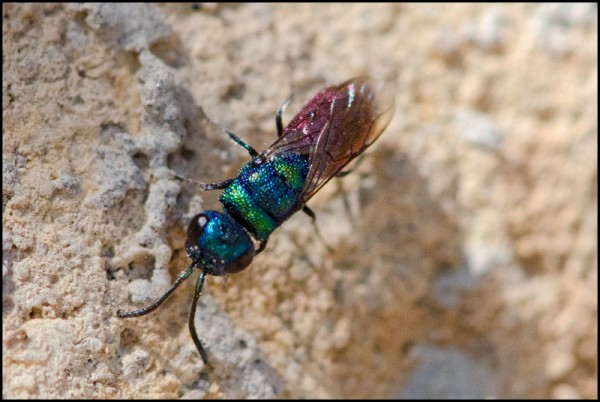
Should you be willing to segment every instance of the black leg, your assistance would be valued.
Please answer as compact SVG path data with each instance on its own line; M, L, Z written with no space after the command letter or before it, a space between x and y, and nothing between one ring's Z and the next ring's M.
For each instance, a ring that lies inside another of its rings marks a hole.
M352 168L345 171L338 172L335 176L336 177L344 177L353 172L355 168L355 167Z
M254 255L256 255L263 251L265 248L267 244L268 240L268 238L262 241L261 242L259 248L255 251Z
M174 176L177 180L190 182L195 184L203 191L218 190L223 189L230 185L235 179L228 179L221 182L215 183L207 183L201 182L174 174ZM234 142L241 146L248 151L251 157L254 158L259 155L257 151L244 141L228 130L224 130Z
M117 311L117 316L120 318L125 318L138 317L149 313L153 311L161 305L185 280L189 278L193 271L196 265L192 265L181 272L181 273L173 285L157 300L148 307L133 311L129 312L125 312Z
M276 113L276 117L275 115L277 129L278 137L280 137L283 133L282 114L292 101L293 99L293 95L290 95L282 104Z
M231 132L227 130L225 130L225 131L233 141L247 150L252 158L254 158L258 156L258 152L248 144L237 136Z
M205 365L209 366L208 358L206 352L203 347L198 337L195 326L195 318L196 308L203 286L205 275L205 271L202 271L199 276L196 286L192 304L191 305L188 325L191 336L200 355Z
M364 159L365 154L361 154L358 158L357 160L351 168L347 170L343 171L340 172L335 175L335 177L343 177L351 173L361 164Z
M317 222L316 221L316 216L314 212L309 207L305 206L302 209L302 211L310 217L313 223Z
M321 241L329 252L333 252L333 250L326 242L322 236L320 232L316 223L316 216L314 212L310 208L305 205L302 209L303 212L311 218L311 222L316 232L317 236Z
M192 179L187 179L190 181L195 184L199 186L201 190L206 191L208 190L223 189L230 185L234 180L235 179L228 179L222 182L216 183L204 183L196 181Z
M235 179L228 179L218 183L205 183L197 181L193 179L185 178L174 174L175 179L182 181L186 181L197 185L201 190L206 191L212 190L223 189L230 185Z

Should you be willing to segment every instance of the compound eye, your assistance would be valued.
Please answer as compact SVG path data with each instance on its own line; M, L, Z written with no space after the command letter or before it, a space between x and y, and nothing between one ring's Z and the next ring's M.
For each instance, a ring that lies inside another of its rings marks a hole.
M210 219L206 214L200 213L193 217L190 222L188 226L187 233L187 240L193 243L196 244L197 240L202 236L205 227L208 223Z

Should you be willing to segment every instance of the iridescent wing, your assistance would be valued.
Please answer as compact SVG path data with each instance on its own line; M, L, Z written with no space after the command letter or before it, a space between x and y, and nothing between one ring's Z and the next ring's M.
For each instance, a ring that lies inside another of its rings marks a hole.
M284 129L281 137L263 152L263 156L269 159L284 152L294 152L308 155L309 169L298 205L303 205L327 182L376 140L388 125L394 113L394 94L382 83L365 76L361 76L349 80L337 86L327 87L316 95L294 118Z

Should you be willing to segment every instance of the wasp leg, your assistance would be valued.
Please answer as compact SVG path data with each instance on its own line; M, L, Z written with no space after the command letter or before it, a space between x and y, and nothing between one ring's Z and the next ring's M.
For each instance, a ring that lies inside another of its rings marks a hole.
M322 236L320 232L316 223L316 216L314 212L309 207L305 206L302 209L303 212L311 218L311 222L316 232L317 236L321 241L329 252L332 252L333 250L326 242Z
M183 177L175 174L174 178L181 181L186 181L195 184L203 191L208 191L212 190L223 189L230 185L235 179L228 179L218 183L205 183L197 181L193 179Z
M313 210L306 206L305 205L302 209L303 212L310 217L312 222L315 223L316 223L316 216Z
M268 238L262 241L261 242L259 248L255 251L254 255L256 255L263 251L265 248L267 244L268 240Z
M233 179L228 179L218 183L206 183L197 181L193 179L187 178L174 174L175 179L182 181L185 181L196 184L202 191L216 190L225 188L235 180ZM228 130L224 130L234 142L241 146L248 151L251 157L254 158L259 155L257 151L244 141Z
M293 99L293 95L290 95L282 104L276 113L275 117L278 136L279 137L281 137L283 133L282 114L292 101Z
M138 317L149 313L153 311L161 305L185 280L189 278L193 271L196 265L192 265L183 271L182 271L177 279L171 287L157 300L148 307L133 311L124 313L119 310L117 312L117 316L120 318L125 318Z
M225 130L225 131L234 142L241 146L248 151L251 157L254 158L258 156L259 155L257 151L252 147L240 138L231 132L227 130Z
M340 172L335 175L335 177L344 177L351 173L357 168L358 168L364 159L365 154L361 154L356 161L352 167L347 170L343 171Z
M202 345L201 341L199 340L195 326L195 317L197 304L202 290L206 272L203 270L200 274L197 281L194 295L190 310L190 312L188 324L190 333L196 347L205 365L209 366L207 354Z

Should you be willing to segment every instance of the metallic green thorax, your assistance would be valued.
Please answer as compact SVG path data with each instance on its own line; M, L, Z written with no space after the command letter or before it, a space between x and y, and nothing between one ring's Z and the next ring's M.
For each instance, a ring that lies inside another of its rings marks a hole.
M256 238L261 241L266 240L273 231L302 206L298 202L308 171L308 161L307 156L294 153L284 153L273 158L273 160L264 162L257 158L242 167L239 174L231 184L223 190L220 200L227 212L242 225Z

